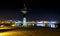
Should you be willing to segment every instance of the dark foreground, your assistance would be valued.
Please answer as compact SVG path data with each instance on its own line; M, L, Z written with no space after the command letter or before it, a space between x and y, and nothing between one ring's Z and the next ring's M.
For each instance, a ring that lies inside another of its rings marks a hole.
M31 28L33 29L29 28L25 28L21 29L23 28L20 28L16 29L10 29L6 30L8 29L2 30L0 30L0 36L60 36L60 29L56 28L57 29L45 28Z

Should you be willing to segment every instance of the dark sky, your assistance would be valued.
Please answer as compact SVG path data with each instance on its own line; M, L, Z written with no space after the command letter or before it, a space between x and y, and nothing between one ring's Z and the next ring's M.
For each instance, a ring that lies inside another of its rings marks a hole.
M20 11L21 7L22 9L25 2L27 9L28 7L28 12L26 16L27 18L27 20L32 20L30 21L35 20L60 20L60 5L59 7L60 3L59 5L60 2L57 0L56 1L52 0L47 0L43 1L45 0L40 1L36 0L37 1L30 0L26 1L28 0L23 0L17 1L19 0L14 1L16 0L12 1L13 0L8 1L4 0L6 1L0 1L0 19L10 19L21 20L22 19L22 15Z

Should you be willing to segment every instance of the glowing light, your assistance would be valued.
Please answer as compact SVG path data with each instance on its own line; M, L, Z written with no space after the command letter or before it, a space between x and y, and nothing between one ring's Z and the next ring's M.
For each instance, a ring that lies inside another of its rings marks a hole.
M0 27L4 27L4 25L1 25Z
M53 24L51 24L51 28L55 28L55 25Z
M4 24L3 20L1 23Z
M14 25L18 26L22 24L17 23Z
M38 22L40 21L36 22L39 23L43 23L43 21Z
M26 22L26 18L23 18L23 26L27 26Z
M22 11L23 14L26 14L28 12L26 11Z
M18 22L14 22L17 23L23 23L20 21L16 21Z
M45 24L49 22L45 21L43 23Z
M11 19L10 21L12 21Z
M37 26L45 26L45 24L37 24Z
M48 21L48 23L58 23L55 21Z
M15 22L15 24L17 23L19 22Z
M57 23L54 21L50 22L53 23Z
M35 25L33 24L32 24L33 26Z
M18 23L23 23L20 21L18 21Z
M4 22L9 24L11 22L8 21Z
M56 25L54 24L48 24L48 27L52 28L56 28Z
M11 26L15 26L13 23Z

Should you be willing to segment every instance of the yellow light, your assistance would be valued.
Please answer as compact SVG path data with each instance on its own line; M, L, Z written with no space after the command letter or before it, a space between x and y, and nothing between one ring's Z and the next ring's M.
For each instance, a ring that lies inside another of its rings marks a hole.
M13 23L11 26L15 26Z
M9 24L11 22L5 22Z
M4 24L4 22L0 22L3 24Z
M4 27L2 24L0 27Z
M46 21L44 21L44 24L49 23Z
M31 23L35 23L33 20Z

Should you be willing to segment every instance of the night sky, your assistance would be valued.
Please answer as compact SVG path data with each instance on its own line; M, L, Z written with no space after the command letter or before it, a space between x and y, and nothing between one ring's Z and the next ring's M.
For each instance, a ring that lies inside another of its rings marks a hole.
M36 20L34 21L41 20L54 20L52 21L56 20L60 20L60 6L58 5L60 5L58 0L54 1L55 0L47 0L43 1L45 0L40 1L36 0L37 1L30 0L26 1L28 0L19 0L21 1L15 0L17 1L13 0L15 1L9 0L11 1L0 1L0 19L7 19L11 20L9 19L16 20L22 20L22 15L20 11L22 11L19 9L23 8L24 3L25 3L28 10L28 12L26 16L27 20L33 21Z

